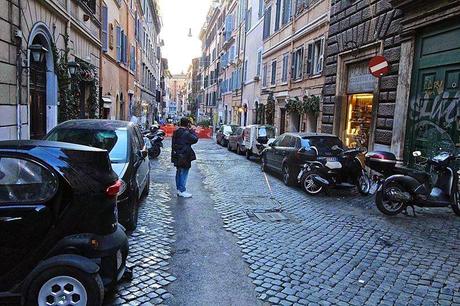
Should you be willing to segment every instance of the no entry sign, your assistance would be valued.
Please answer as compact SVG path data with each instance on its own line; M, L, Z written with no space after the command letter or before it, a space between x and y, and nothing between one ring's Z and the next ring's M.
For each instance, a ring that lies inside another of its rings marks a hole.
M369 70L372 75L376 77L380 77L390 72L390 67L388 61L382 56L375 56L375 57L371 59L368 66L369 66Z

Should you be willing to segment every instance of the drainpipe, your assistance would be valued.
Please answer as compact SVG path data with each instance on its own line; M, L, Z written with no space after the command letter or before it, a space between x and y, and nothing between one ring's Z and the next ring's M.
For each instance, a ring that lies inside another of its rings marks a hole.
M244 84L245 86L244 81L245 69L247 69L245 62L246 51L247 35L246 29L247 15L248 1L250 0L245 0L244 3L245 7L244 8L244 16L243 21L240 25L240 41L241 39L241 28L243 28L243 31L244 35L242 35L244 38L243 53L242 66L241 87L241 93L240 108L243 108L243 102ZM245 121L244 120L243 114L239 109L237 110L240 115L240 126L241 124L242 126L241 121ZM239 51L238 49L238 53L239 55Z
M21 50L22 42L21 21L22 23L21 16L22 9L21 4L21 0L18 0L19 13L18 20L18 27L17 31L19 31L14 35L17 39L17 46L16 67L17 65L16 74L16 113L17 135L17 140L21 140L21 134L22 130L21 123L21 111L22 89L22 71L23 71ZM10 0L9 5L9 15L11 24L13 20L12 11L12 4Z

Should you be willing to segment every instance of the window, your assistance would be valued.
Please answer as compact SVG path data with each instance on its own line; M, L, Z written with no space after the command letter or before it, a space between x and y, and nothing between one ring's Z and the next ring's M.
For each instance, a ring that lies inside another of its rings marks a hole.
M264 19L263 37L264 40L270 36L271 28L270 30L271 22L271 7L269 7L265 10Z
M322 38L320 39L315 41L315 42L308 44L307 60L307 64L306 71L307 75L314 75L321 74L322 70L323 70L324 54L324 48L325 40L326 39Z
M135 46L131 46L130 55L130 70L134 72L136 71L136 50Z
M292 5L291 0L283 0L283 10L282 21L282 25L284 25L288 23L291 17L291 7Z
M284 83L286 83L288 79L288 66L289 54L285 54L283 57L282 75L282 80L280 80Z
M249 9L246 14L246 32L248 32L251 28L252 24L251 26L252 12L252 8L249 8Z
M293 80L298 80L302 78L303 62L303 47L298 49L293 53L292 60L292 74L291 76Z
M258 17L259 19L263 17L264 11L264 0L259 0L258 7Z
M256 75L259 76L261 75L262 56L262 50L258 50L257 58L257 62Z
M121 32L121 27L117 26L116 29L116 33L117 37L116 44L117 58L117 62L121 62L121 49L122 44L121 43L122 39Z
M248 60L245 60L243 70L243 79L244 77L243 81L245 82L247 81L248 71Z
M267 87L268 83L268 68L267 63L264 63L263 68L263 87Z
M275 22L275 26L274 30L275 32L279 30L280 24L281 10L281 6L282 0L276 0L276 7Z
M108 10L107 6L103 5L102 8L101 16L102 18L101 22L102 24L102 34L101 38L102 42L102 50L103 52L107 52L108 50Z
M14 157L2 157L0 159L0 204L8 203L29 202L44 202L49 200L56 194L58 187L58 180L51 171L36 163L31 161Z
M271 85L275 85L276 83L276 74L277 64L276 60L271 63Z

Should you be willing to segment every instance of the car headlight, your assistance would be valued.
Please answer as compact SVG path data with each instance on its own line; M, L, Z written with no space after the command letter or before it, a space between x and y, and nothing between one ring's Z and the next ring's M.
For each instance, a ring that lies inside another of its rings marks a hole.
M127 184L122 180L120 178L121 185L120 189L117 195L119 196L123 194L123 193L126 189L127 188Z

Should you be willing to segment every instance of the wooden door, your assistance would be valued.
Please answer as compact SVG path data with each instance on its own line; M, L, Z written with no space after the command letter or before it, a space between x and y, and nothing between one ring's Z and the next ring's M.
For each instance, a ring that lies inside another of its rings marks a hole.
M45 61L42 63L31 62L30 75L30 139L42 139L46 135L47 129L47 121L46 114L47 116L46 104L46 65Z

